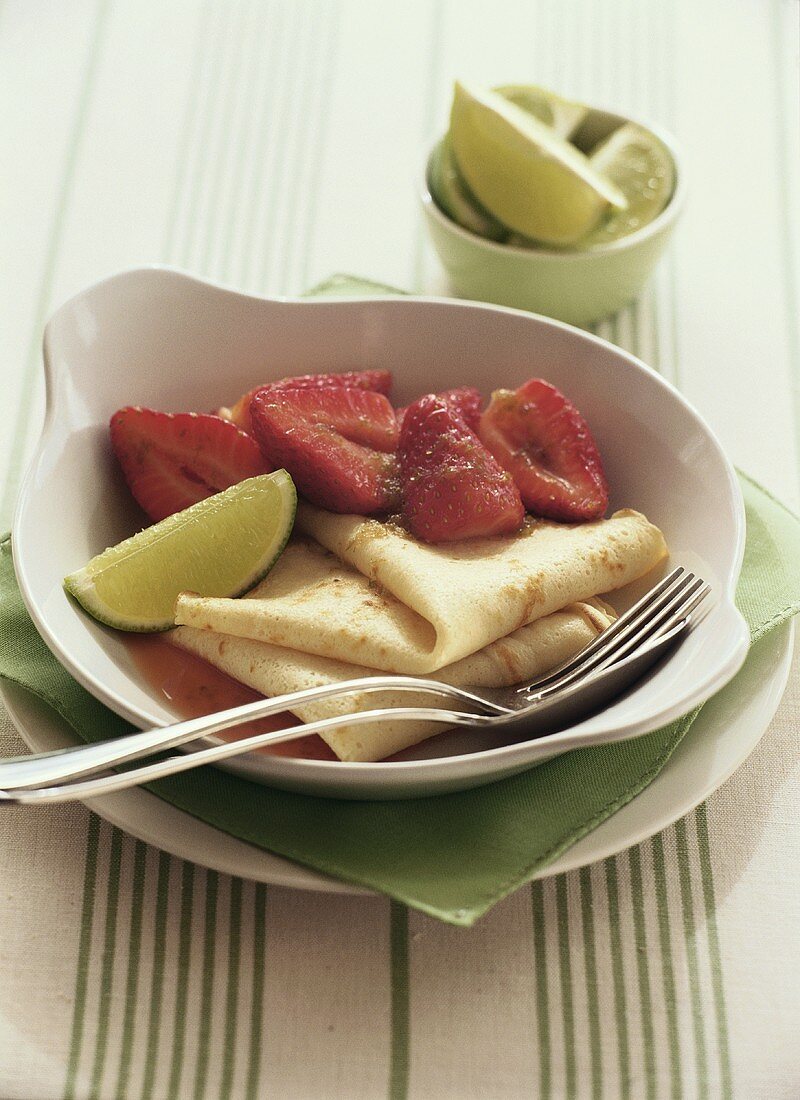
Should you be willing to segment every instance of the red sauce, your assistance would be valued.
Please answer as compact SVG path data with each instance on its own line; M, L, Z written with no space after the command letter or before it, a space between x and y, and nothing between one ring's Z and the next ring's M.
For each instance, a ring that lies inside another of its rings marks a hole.
M259 694L225 674L209 663L172 645L164 635L131 635L125 639L134 662L150 686L181 718L190 718L213 713L263 698ZM255 751L281 756L317 760L337 760L336 755L318 735L308 735L294 740L264 747ZM300 720L286 711L276 715L243 724L217 735L226 740L237 740L252 734L287 728L300 725Z

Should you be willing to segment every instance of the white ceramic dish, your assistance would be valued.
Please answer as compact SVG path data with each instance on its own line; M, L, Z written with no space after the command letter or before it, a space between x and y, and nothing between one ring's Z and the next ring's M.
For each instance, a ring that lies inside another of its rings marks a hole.
M710 701L660 773L644 791L537 874L537 878L567 872L621 852L670 825L709 797L741 764L755 748L775 714L791 670L794 628L789 622L759 644L734 682ZM267 852L218 830L144 790L135 788L90 801L90 808L119 828L176 856L225 873L273 885L331 893L370 894L366 888L338 880ZM12 684L0 684L0 693L18 730L32 751L50 751L75 743L75 733L35 698Z
M603 712L566 731L532 741L486 747L472 735L451 735L420 746L419 759L401 763L353 764L251 755L234 759L231 768L268 784L324 795L361 798L402 797L444 792L488 782L580 745L621 740L656 729L712 695L735 674L747 654L748 629L732 602L744 547L744 510L735 474L707 425L672 387L634 357L597 338L554 321L502 308L448 300L391 297L361 300L272 301L243 295L168 269L148 268L123 273L87 289L60 308L46 327L47 414L42 438L24 483L13 528L17 575L26 605L49 647L80 682L111 708L142 728L175 720L143 678L119 634L91 621L63 595L62 577L136 528L135 512L109 450L107 418L120 404L144 404L167 410L215 408L261 381L295 373L385 367L394 371L398 404L429 390L471 383L487 393L499 385L514 387L533 375L544 375L573 398L589 420L601 450L612 489L612 507L636 506L664 529L675 561L697 569L714 586L714 608L677 652L634 691Z

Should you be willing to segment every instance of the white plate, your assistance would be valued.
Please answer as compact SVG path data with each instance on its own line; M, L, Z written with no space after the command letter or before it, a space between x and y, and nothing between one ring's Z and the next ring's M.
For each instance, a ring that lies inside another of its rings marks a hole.
M635 690L597 715L559 734L476 751L470 741L453 737L421 748L417 761L370 764L300 760L256 754L235 758L228 767L269 784L318 794L357 798L402 797L444 792L491 781L583 744L622 740L658 728L712 695L734 675L747 654L748 630L732 601L744 546L744 508L735 474L708 426L674 388L634 357L591 335L539 316L473 303L403 297L357 300L273 301L247 296L165 269L149 268L120 274L82 292L59 309L46 327L47 418L40 443L24 485L14 523L15 566L24 600L45 641L70 672L99 699L137 726L155 726L175 720L140 673L119 634L91 621L62 593L62 577L134 530L138 521L110 452L107 425L112 411L127 403L167 409L210 408L229 403L259 381L294 373L382 367L393 370L399 404L431 389L470 384L487 393L498 386L514 387L541 373L571 396L587 417L602 452L612 490L612 507L638 507L664 530L675 562L697 569L713 586L714 608L675 654Z
M708 703L662 771L642 793L534 877L544 877L574 869L613 855L655 834L694 808L720 786L754 749L773 718L790 674L793 644L793 626L789 622L761 641L734 682ZM320 874L234 838L173 807L145 790L132 789L87 802L96 813L125 831L176 856L225 873L275 885L337 893L366 894L371 891ZM7 683L0 690L11 717L30 749L45 751L75 744L75 734L30 694Z

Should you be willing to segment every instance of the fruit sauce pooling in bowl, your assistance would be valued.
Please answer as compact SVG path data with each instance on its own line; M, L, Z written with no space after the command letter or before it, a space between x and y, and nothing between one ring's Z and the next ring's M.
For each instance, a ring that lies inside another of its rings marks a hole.
M170 644L167 635L127 634L126 639L127 648L139 672L160 701L166 703L181 720L198 717L243 705L263 697L208 663ZM317 760L335 760L336 756L320 737L308 735L292 741L275 744L254 751L275 756ZM287 712L252 721L221 732L215 736L230 741L243 739L248 736L301 725L300 720Z
M215 713L263 698L260 694L224 673L208 662L170 644L167 635L126 634L125 639L127 648L138 670L159 701L164 702L175 712L177 721ZM339 758L320 736L312 734L251 750L262 755L300 760L339 762ZM240 740L248 736L302 725L301 721L288 711L262 719L251 721L221 732L214 736L227 741ZM456 731L444 730L428 740L428 745L441 745L446 756L448 742ZM417 759L413 746L387 757L386 762L400 762Z

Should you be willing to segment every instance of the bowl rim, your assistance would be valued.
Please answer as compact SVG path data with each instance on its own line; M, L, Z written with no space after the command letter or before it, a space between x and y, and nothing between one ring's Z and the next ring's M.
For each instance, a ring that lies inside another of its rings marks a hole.
M615 734L598 738L594 729L575 735L573 727L537 740L560 751L591 744L635 738L673 720L721 688L733 677L747 655L749 636L733 599L744 553L745 523L743 498L735 472L712 428L676 387L638 357L595 334L545 316L514 308L464 300L397 293L309 298L271 298L247 293L166 265L154 264L130 268L102 279L73 295L50 316L45 330L46 346L49 327L62 313L82 299L113 284L137 277L177 278L200 289L210 289L259 302L321 308L326 306L398 303L410 306L440 306L521 316L564 331L581 340L608 349L651 378L652 383L680 405L694 419L721 458L734 508L735 530L730 569L720 592L724 603L735 615L729 627L738 630L735 648L724 663L682 700L669 706L654 720L629 718ZM23 600L43 640L69 673L99 701L136 726L159 724L103 681L82 658L68 651L51 628L31 589L25 555L15 557L14 565ZM443 768L449 771L471 770L476 754L468 753L447 757L400 762L351 762L269 758L273 782L280 786L287 773L292 780L310 767L322 774L345 778L343 766L354 780L360 775L399 784ZM44 424L20 490L13 525L14 537L24 525L26 507L39 465L46 451L57 410L55 394L58 369L49 354L45 355L47 397ZM525 740L487 749L478 756L504 767L519 761L532 742ZM236 758L228 765L235 772ZM532 766L531 762L522 762L520 768Z
M473 245L501 256L508 255L534 261L539 258L555 262L567 263L629 251L674 224L684 207L688 188L685 165L686 159L679 143L671 133L658 124L599 106L590 106L591 110L623 125L629 122L651 131L667 148L675 169L675 185L666 206L652 221L631 233L610 242L597 245L589 249L560 249L541 246L529 248L490 240L462 227L445 213L436 202L428 183L428 172L430 161L436 148L446 135L446 131L437 137L433 144L426 147L421 177L418 181L419 197L426 214L437 221L445 230Z

